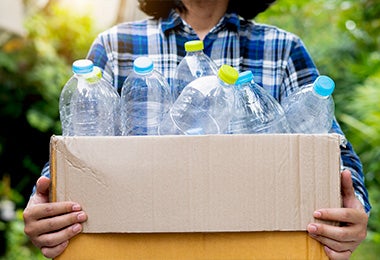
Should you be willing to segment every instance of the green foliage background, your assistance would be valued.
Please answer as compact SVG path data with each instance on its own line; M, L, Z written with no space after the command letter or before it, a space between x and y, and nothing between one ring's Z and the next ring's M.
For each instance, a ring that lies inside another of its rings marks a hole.
M25 1L28 5L28 15L25 25L28 35L23 38L11 36L5 41L0 42L0 116L2 123L0 130L0 176L3 180L0 184L0 198L12 200L17 206L16 218L11 221L0 221L0 241L7 241L0 248L0 259L44 259L37 249L30 244L23 232L22 211L25 206L33 186L49 156L48 145L51 134L61 134L58 110L58 99L61 89L71 74L71 64L73 60L85 57L92 41L98 32L94 27L92 18L88 16L77 16L55 5L50 5L40 10L36 9L32 1ZM279 0L268 11L258 16L256 21L275 25L299 35L304 41L321 73L331 76L336 82L336 89L334 93L337 118L362 161L371 202L373 207L370 217L367 240L354 252L352 259L376 259L380 252L380 160L380 66L380 5L378 0ZM5 180L11 179L11 187Z

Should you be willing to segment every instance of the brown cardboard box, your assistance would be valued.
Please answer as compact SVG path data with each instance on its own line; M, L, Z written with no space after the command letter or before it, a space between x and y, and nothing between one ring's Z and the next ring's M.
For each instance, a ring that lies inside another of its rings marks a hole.
M280 259L320 259L326 257L320 244L306 235L306 225L313 221L312 214L314 210L325 207L341 207L339 167L340 163L339 140L337 135L283 135L220 135L198 136L144 136L122 137L71 137L53 136L51 140L51 169L53 184L52 201L72 200L80 203L89 216L82 234L71 240L69 246L59 259Z

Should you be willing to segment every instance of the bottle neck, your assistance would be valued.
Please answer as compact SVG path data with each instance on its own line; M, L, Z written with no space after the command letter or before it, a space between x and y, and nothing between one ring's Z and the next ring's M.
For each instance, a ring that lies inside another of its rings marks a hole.
M84 74L75 74L76 76L79 80L83 80L86 81L86 82L91 84L92 83L98 82L101 78L93 71L92 72Z
M195 51L187 52L188 57L189 56L194 56L203 55L204 54L202 50L197 50L199 51Z
M232 88L233 85L228 83L227 83L220 78L218 76L218 81L220 85L221 86L225 88Z
M313 95L314 96L320 99L327 99L331 96L329 95L325 96L321 95L318 93L317 92L314 87L312 87L312 91L311 91Z

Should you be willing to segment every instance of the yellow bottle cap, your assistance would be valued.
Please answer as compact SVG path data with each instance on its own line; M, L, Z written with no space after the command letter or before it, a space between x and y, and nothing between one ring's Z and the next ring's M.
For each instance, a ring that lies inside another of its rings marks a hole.
M226 64L225 64L221 66L218 71L218 77L223 81L228 84L234 84L237 80L239 76L239 74L237 70L231 66Z
M185 46L186 53L187 52L191 52L200 51L204 49L204 46L203 41L199 40L194 40L190 41L187 41L184 46Z
M96 82L100 79L102 78L102 71L99 67L95 66L93 68L93 72L87 79L86 77L87 82L92 83Z

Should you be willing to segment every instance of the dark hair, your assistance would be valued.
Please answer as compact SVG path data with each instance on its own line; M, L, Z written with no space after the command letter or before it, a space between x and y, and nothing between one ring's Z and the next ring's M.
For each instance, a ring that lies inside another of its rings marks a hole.
M138 0L140 10L146 14L155 18L163 18L167 17L171 9L176 9L181 12L186 12L186 9L181 0ZM233 12L248 20L255 18L258 14L266 10L270 5L277 0L254 1L254 2L247 0L230 0L228 7L228 12Z

